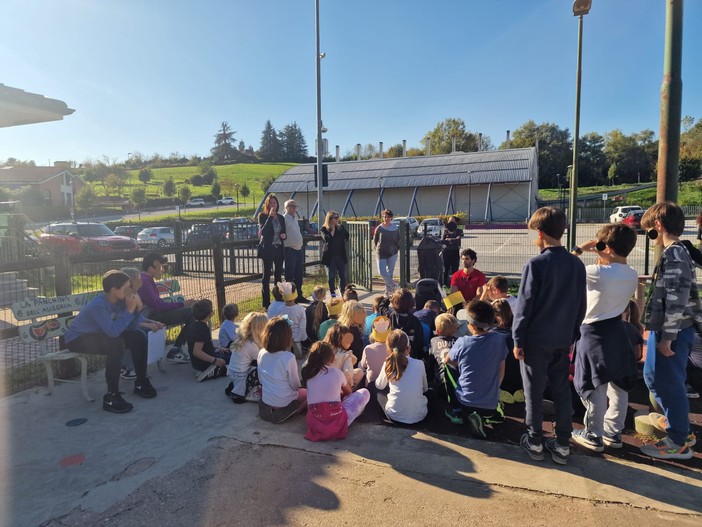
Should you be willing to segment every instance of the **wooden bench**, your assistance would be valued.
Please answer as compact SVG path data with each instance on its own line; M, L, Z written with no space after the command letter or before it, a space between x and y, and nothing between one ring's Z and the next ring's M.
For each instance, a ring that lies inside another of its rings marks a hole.
M87 385L87 359L85 354L78 354L54 345L58 340L54 341L65 334L75 316L98 292L89 292L72 295L68 295L51 298L27 298L12 305L12 312L18 321L32 321L28 324L18 327L20 339L25 343L38 345L40 352L40 358L46 369L48 384L48 394L52 393L56 382L62 382L80 384L85 399L89 402L93 401L88 392ZM55 378L53 368L53 361L61 361L75 358L81 363L81 376L79 381ZM54 351L55 346L60 349Z

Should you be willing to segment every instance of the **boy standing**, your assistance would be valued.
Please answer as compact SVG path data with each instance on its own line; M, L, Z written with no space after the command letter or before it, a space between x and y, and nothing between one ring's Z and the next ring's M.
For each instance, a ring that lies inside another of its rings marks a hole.
M651 240L663 250L655 268L644 311L643 322L650 331L644 368L644 380L652 395L664 411L668 422L667 437L657 443L644 445L641 450L644 454L660 459L690 459L693 453L687 443L690 432L689 407L685 385L687 364L695 332L695 325L702 323L702 308L696 283L695 273L690 255L679 239L685 228L685 218L682 209L672 202L662 202L654 205L645 212L641 220L641 225Z
M585 268L581 261L562 247L560 240L565 230L566 220L564 212L554 207L543 207L534 212L527 225L541 254L529 260L523 269L513 323L514 357L520 362L525 394L525 422L528 432L521 437L520 446L535 460L544 460L544 445L551 453L555 463L565 464L570 453L569 442L572 430L572 406L569 379L569 349L579 336L579 329L586 311L586 295ZM556 411L556 438L549 438L544 443L542 430L543 418L542 402L547 379L551 388Z
M597 452L603 452L605 444L613 448L622 448L621 433L624 427L628 402L628 391L636 382L636 362L629 338L621 316L637 288L638 278L637 272L627 264L627 257L636 244L637 234L624 224L608 224L597 232L596 239L574 248L577 254L587 251L598 254L596 265L586 265L587 295L587 311L580 330L581 336L576 344L574 386L586 409L584 417L584 429L572 431L573 440L584 447Z
M155 324L145 322L138 310L138 297L130 290L130 280L128 275L120 271L113 270L106 273L102 281L104 293L99 295L89 302L74 319L65 335L65 340L69 351L77 353L98 353L107 355L105 370L108 391L103 398L103 410L115 413L127 413L134 407L122 398L119 389L120 373L124 353L128 347L132 355L136 376L133 393L145 398L151 398L157 395L147 376L147 353L148 343L146 335L139 327L153 330L158 329Z

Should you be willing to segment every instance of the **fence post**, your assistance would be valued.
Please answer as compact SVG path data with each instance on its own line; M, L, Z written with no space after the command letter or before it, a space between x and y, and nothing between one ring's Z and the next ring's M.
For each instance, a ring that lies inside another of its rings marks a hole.
M216 308L218 316L221 316L222 311L226 303L226 296L224 284L224 277L223 254L222 246L218 243L213 247L213 263L216 297L217 304Z
M400 250L399 254L400 268L400 287L406 289L410 275L410 251L411 243L408 223L404 220L401 220L399 225L400 235Z
M175 246L174 265L172 274L175 276L180 276L184 274L183 272L182 231L182 223L176 220L174 228Z
M72 292L71 273L69 256L66 252L62 251L56 255L55 266L55 280L56 296L70 295Z

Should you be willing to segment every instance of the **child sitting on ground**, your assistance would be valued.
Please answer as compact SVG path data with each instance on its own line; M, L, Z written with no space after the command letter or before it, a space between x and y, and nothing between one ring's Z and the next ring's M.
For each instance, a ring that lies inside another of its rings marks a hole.
M435 323L437 336L432 338L430 342L429 362L431 366L429 372L434 375L428 381L431 386L443 386L448 404L445 414L453 424L463 424L462 412L461 407L457 400L455 392L458 375L458 369L444 361L454 343L457 341L458 321L455 317L447 312L437 316Z
M508 351L504 335L490 330L494 322L494 312L492 306L485 301L475 300L468 305L467 310L469 329L472 335L463 337L457 340L444 360L458 367L459 376L456 388L456 397L462 408L464 419L468 420L472 435L485 438L484 424L503 422L503 416L499 408L499 387L504 375L506 355Z
M341 313L344 302L342 298L334 297L328 302L326 306L329 318L319 324L318 340L324 340L326 334L330 327L337 323L338 318Z
M425 302L423 309L413 312L414 316L420 320L425 326L429 328L429 333L425 335L425 340L427 343L427 347L429 346L428 342L435 331L435 320L438 315L441 314L441 304L436 300L429 300Z
M357 290L356 292L355 288L355 284L348 284L345 288L342 295L344 302L351 300L359 301Z
M325 337L324 341L330 344L335 352L335 361L334 366L341 370L347 378L348 384L352 389L359 384L363 377L363 371L359 368L354 368L357 362L353 353L350 349L353 339L353 335L349 328L338 323L331 327Z
M307 323L306 326L306 332L310 340L314 341L319 333L319 328L320 324L329 318L328 312L324 301L327 291L325 287L321 285L318 285L313 288L312 295L312 301L305 310Z
M248 401L260 401L261 391L257 371L257 360L259 352L263 347L262 338L264 329L268 321L267 314L254 312L246 315L239 326L235 339L230 348L232 353L229 361L228 374L232 380L224 393L236 404Z
M425 367L423 362L410 357L411 350L409 338L403 330L393 330L388 335L386 344L389 355L375 382L377 390L383 390L389 385L389 393L378 393L377 400L389 420L406 424L415 424L423 420L427 415L427 398L423 395L428 389Z
M262 419L275 424L281 423L294 415L303 411L306 406L306 389L301 388L297 362L293 353L289 351L292 345L292 330L287 320L282 317L275 317L268 321L264 329L262 342L263 346L258 355L258 374L262 389L262 397L259 403L259 415Z
M369 337L371 333L372 329L372 323L375 318L382 314L381 311L381 306L386 304L389 302L386 296L379 295L373 300L372 309L372 313L366 316L365 324L364 329L364 336Z
M311 348L307 363L302 370L302 383L307 389L307 399L308 407L306 419L307 423L307 432L304 437L312 441L318 441L342 439L347 436L349 426L363 411L370 399L370 393L365 389L360 389L353 393L345 375L334 366L335 360L335 351L328 342L316 342ZM342 391L344 396L343 401L341 397Z
M292 349L297 359L301 359L303 354L302 347L302 343L307 341L305 308L301 305L296 303L297 296L297 292L293 283L289 282L281 282L276 285L283 295L284 305L279 311L278 316L287 316L292 329L293 339L293 345Z
M424 341L424 331L420 321L410 314L414 307L414 298L412 294L408 289L402 288L394 292L391 298L391 302L393 313L389 316L393 329L399 329L404 331L410 340L411 354L413 358L422 360L425 358Z
M213 314L212 302L206 298L193 303L192 309L195 320L188 335L188 346L192 367L197 370L196 379L199 382L217 377L226 376L227 368L231 354L230 349L215 348L211 336L211 332L208 322Z
M281 311L285 304L282 293L277 283L272 290L272 296L274 297L274 301L270 305L267 310L267 315L269 320L277 316L279 316Z
M365 372L366 380L366 384L371 393L375 392L375 381L380 373L388 356L386 343L387 337L390 331L390 321L387 317L380 315L373 320L370 338L371 343L365 347L360 364L361 369Z
M523 385L519 362L514 356L512 352L514 345L512 335L512 329L513 315L509 301L505 298L500 298L492 301L492 305L495 315L496 326L493 330L505 336L508 353L505 362L505 374L500 387L500 401L506 404L520 403L524 402L524 396Z
M236 339L237 330L237 326L234 321L238 317L239 311L238 306L232 303L224 306L222 313L223 322L221 324L218 336L218 340L220 347L226 348L230 347L231 343Z
M338 319L340 324L349 328L353 336L353 340L350 348L354 354L357 363L361 360L365 344L363 337L363 328L365 323L366 313L365 309L359 301L355 300L349 300L344 302L341 314Z

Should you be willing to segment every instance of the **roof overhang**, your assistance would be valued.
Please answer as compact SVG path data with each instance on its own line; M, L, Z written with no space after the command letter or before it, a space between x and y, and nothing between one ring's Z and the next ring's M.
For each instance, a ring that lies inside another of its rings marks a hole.
M67 107L66 103L60 100L47 98L41 95L27 92L0 84L0 127L6 127L61 120L66 116L72 114L75 110Z

